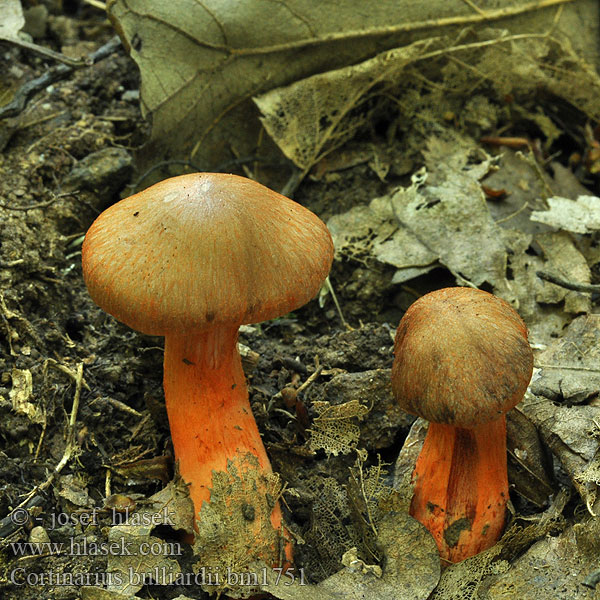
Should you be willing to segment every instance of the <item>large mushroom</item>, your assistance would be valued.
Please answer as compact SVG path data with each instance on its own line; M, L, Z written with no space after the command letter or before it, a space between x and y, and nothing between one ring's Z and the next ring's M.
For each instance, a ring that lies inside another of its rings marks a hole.
M505 523L508 488L506 457L506 413L521 401L532 374L533 355L527 339L527 328L515 310L502 299L476 288L445 288L428 294L411 305L403 317L396 333L394 362L392 372L392 389L402 409L430 421L427 434L413 474L414 490L410 513L432 533L444 560L457 563L490 547L499 539Z
M294 310L314 298L328 273L334 256L331 236L319 217L293 201L249 179L229 174L196 173L167 179L106 209L92 224L83 243L83 276L92 299L104 310L137 331L165 337L164 368L164 392L173 445L181 476L189 485L190 496L201 519L203 502L209 502L214 472L225 472L232 463L239 469L250 469L246 456L251 455L263 474L271 474L271 467L249 404L246 383L237 346L239 325L271 319ZM257 506L268 501L272 531L281 532L281 512L278 502L273 506L265 485L249 492L254 501L242 507L249 520L259 520ZM265 523L255 522L246 543L251 547L261 547L258 536ZM275 564L278 553L275 542L260 559Z

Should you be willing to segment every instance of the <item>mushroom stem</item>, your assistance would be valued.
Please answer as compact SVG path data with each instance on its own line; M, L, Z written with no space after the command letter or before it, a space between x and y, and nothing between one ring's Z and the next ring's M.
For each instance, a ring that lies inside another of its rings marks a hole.
M213 473L228 471L228 461L237 461L237 466L244 465L248 452L255 457L263 474L271 474L272 470L249 403L246 382L237 345L238 327L221 327L190 335L166 335L165 340L164 367L164 391L175 456L179 463L179 474L189 485L189 494L194 504L196 519L201 511L203 502L210 502ZM278 533L281 529L281 509L277 502L270 515L272 527ZM266 487L249 493L255 496L257 502L266 502ZM258 534L262 523L255 522L252 529ZM276 562L277 550L272 557L260 557L265 560ZM257 506L256 515L261 514Z
M438 546L442 559L454 563L474 555L494 545L501 535L505 522L506 505L508 500L508 487L506 457L506 421L503 417L471 429L436 423L430 423L422 450L418 458L413 476L415 487L410 510L410 514L424 525L432 534Z

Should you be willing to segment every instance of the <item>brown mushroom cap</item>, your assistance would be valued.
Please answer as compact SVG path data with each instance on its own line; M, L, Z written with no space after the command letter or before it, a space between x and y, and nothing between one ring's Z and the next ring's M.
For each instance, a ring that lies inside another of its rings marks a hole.
M315 296L328 273L333 259L333 247L329 231L318 217L297 203L249 179L229 174L196 173L167 179L110 207L99 216L87 232L82 249L84 278L91 296L100 307L134 329L151 335L164 335L168 332L200 331L219 324L235 325L264 321L298 308Z
M411 305L403 317L396 333L394 365L392 371L392 388L401 408L432 422L449 424L468 428L497 419L521 401L532 375L533 355L527 339L527 328L518 314L507 302L489 293L475 289L458 287L438 290L424 296Z

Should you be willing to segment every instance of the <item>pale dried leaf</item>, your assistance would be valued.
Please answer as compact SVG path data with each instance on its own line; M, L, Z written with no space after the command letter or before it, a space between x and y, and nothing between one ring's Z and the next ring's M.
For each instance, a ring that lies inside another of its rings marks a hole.
M509 564L503 560L497 560L501 550L501 546L495 545L486 551L447 567L442 574L439 584L430 600L477 600L479 596L479 590L485 577L506 572L509 568Z
M557 339L543 352L536 358L536 365L541 370L531 383L531 390L537 395L542 395L552 400L559 400L563 399L571 403L581 403L596 395L600 387L600 314L591 314L574 319L563 334L562 338Z
M424 185L415 192L412 188L399 188L391 197L395 217L399 225L408 230L453 273L459 283L470 283L478 287L487 281L500 296L507 293L506 269L507 255L501 229L492 221L479 181L489 169L492 161L485 156L478 162L473 162L473 152L477 152L475 143L448 132L445 136L429 138L427 146L426 160L435 171L436 185ZM483 254L481 248L487 249Z
M333 405L327 402L314 402L313 406L319 415L313 419L312 427L308 430L310 434L308 445L312 452L322 448L326 453L335 455L342 454L347 454L356 449L360 435L360 429L355 420L361 420L369 412L369 408L361 404L356 398L343 404Z
M552 197L547 200L550 208L545 211L534 211L531 215L531 219L563 230L582 234L591 233L600 230L600 198L592 196L580 196L575 200L559 197Z
M527 397L520 407L537 426L544 441L559 461L591 514L600 516L600 480L595 478L600 442L598 435L598 418L600 410L593 406L557 406L552 402L541 397L531 398Z
M201 3L185 0L173 5L154 0L108 0L107 12L127 45L142 74L141 95L144 113L153 117L152 137L144 152L149 163L163 157L190 156L208 167L229 158L231 147L242 154L254 151L260 126L251 97L322 71L326 68L336 68L365 59L381 48L381 39L385 37L387 46L392 47L406 36L401 26L395 36L389 36L390 14L398 12L398 0L383 0L372 5L368 11L358 10L359 2L353 1L334 6L303 0L288 2L245 0L236 2L234 11L228 3L211 0ZM410 2L403 2L401 23L423 20L423 12L420 6ZM471 9L458 2L447 11L451 14L471 13Z
M365 100L370 90L381 82L396 82L406 66L419 58L434 45L439 44L439 40L424 40L379 55L362 63L317 75L294 83L287 87L273 90L254 99L262 114L261 121L267 131L276 142L284 154L300 168L307 170L327 153L336 148L352 137L357 128L368 119L368 111L358 116L353 113Z
M600 77L573 53L568 43L561 44L555 39L538 37L513 39L506 31L480 27L477 32L481 47L476 42L454 45L451 39L430 37L399 48L389 50L361 63L312 76L283 88L272 90L254 100L262 112L262 123L283 153L305 171L327 154L350 138L362 123L370 119L368 101L379 94L387 97L394 96L407 128L413 120L417 129L419 121L442 123L444 114L452 111L453 107L446 90L472 95L475 89L489 95L490 81L501 99L508 94L526 94L549 87L557 95L577 105L592 118L600 115L595 98L600 89ZM498 114L483 95L477 95L460 110L462 118L490 130ZM422 63L428 60L428 68L445 80L434 92L424 87L420 68L412 73L409 67L418 61ZM541 121L548 131L552 123L542 115L533 115L533 120ZM445 62L456 55L463 66ZM552 63L555 69L539 68L544 63ZM549 133L556 134L556 127Z
M328 221L337 251L352 258L366 260L370 256L399 268L393 282L402 281L432 269L438 260L455 275L458 283L470 283L478 287L485 282L492 284L497 294L510 297L512 293L506 278L507 256L504 231L492 221L479 181L489 170L492 160L484 154L478 162L473 162L473 153L481 154L475 142L444 130L440 135L429 139L425 155L427 163L433 171L436 185L428 185L423 173L414 174L411 186L399 187L388 196L374 199L367 209L363 207L354 208L346 214L333 217Z
M388 74L388 83L418 90L422 80L398 77L400 63L386 68L385 54L397 52L401 61L411 60L411 44L426 46L438 31L448 32L439 19L452 18L457 27L470 24L475 17L482 47L474 49L471 55L459 52L460 60L470 63L465 70L464 90L489 89L489 81L479 75L485 72L493 80L498 73L497 87L505 94L506 82L515 82L509 91L528 93L551 87L553 93L585 109L595 105L588 100L596 98L592 69L585 69L551 38L535 40L537 47L503 41L494 56L493 70L477 61L489 53L489 42L506 34L485 30L486 16L461 0L432 0L426 4L406 1L384 0L371 4L366 12L358 0L334 5L298 0L287 2L240 0L232 11L229 3L211 0L201 3L186 0L173 4L152 0L108 0L107 11L142 73L141 95L143 111L153 119L152 138L142 154L148 164L164 158L191 157L205 169L231 157L231 148L241 156L255 152L261 127L250 98L325 71L347 66L361 72L360 61L373 60L374 53L386 50L376 61L375 81ZM333 131L330 124L341 121L332 103L328 107L328 118L316 124L312 118L313 132L298 130L298 122L311 124L310 114L319 111L324 97L303 94L309 104L298 108L309 114L291 122L286 138L297 137L301 147L289 153L308 160L327 145L344 139L366 116L350 108L361 106L373 86L360 75L355 86L340 75L332 77L344 86L336 89L342 121ZM558 36L562 28L579 31L573 23L597 20L598 12L593 3L574 9L567 3L557 24L552 10L539 10L527 0L505 4L506 15L528 8L518 19L510 18L511 33L554 31ZM437 42L442 53L431 58L442 61L439 70L448 65L446 56L457 37ZM593 56L591 35L587 42L578 35L574 42ZM304 144L303 138L308 134L316 143ZM454 88L452 75L447 87ZM572 61L565 65L565 53ZM540 68L547 63L553 68Z
M81 596L82 600L139 600L139 597L131 594L124 594L114 591L110 591L104 588L88 586L83 586L81 589Z
M182 542L167 542L151 535L152 530L159 525L169 525L179 529L177 524L184 514L190 524L193 511L188 507L191 503L180 483L169 483L166 487L148 499L148 503L134 511L113 517L113 523L122 519L122 524L115 525L109 530L108 540L109 544L116 544L117 551L108 554L107 572L111 574L112 579L108 586L108 591L128 596L134 594L153 579L162 585L173 585L181 574L181 570L177 560L184 552ZM189 526L184 529L189 531Z
M0 20L0 39L10 40L18 37L18 33L23 27L25 22L20 0L0 0L0 14L2 17Z
M44 410L36 403L32 402L33 396L33 390L32 375L29 369L20 370L22 369L13 368L11 374L12 386L9 392L9 397L12 403L13 410L17 413L25 415L32 422L38 424L43 424L45 420Z

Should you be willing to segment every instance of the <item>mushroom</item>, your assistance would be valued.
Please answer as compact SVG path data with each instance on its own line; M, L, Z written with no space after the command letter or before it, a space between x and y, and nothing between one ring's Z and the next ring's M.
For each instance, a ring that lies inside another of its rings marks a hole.
M302 306L316 295L331 266L333 255L332 239L324 223L308 209L252 180L229 174L197 173L167 179L108 208L95 220L85 236L82 251L83 274L90 296L104 310L137 331L165 337L164 364L164 393L173 445L181 477L187 482L197 518L204 502L210 502L213 472L225 472L232 463L242 474L254 464L264 476L273 472L251 410L237 343L239 325L269 320ZM249 521L259 521L259 504L268 501L272 531L281 532L281 510L278 502L273 507L266 484L248 492L256 504L245 502L242 508ZM264 523L255 522L247 542L258 547L257 535ZM273 555L257 557L273 563L278 550L273 549Z
M443 559L456 563L494 545L502 533L505 523L508 488L506 456L506 413L522 400L532 374L533 355L527 339L527 328L517 312L504 300L481 290L457 287L443 289L427 294L411 305L400 322L395 339L395 357L392 370L392 389L401 409L430 421L424 444L413 472L414 492L409 513L432 533Z

